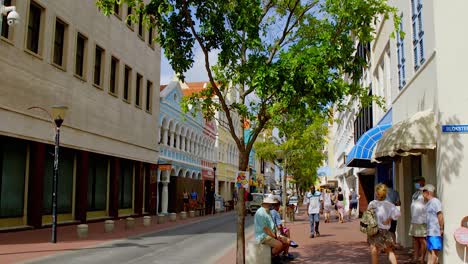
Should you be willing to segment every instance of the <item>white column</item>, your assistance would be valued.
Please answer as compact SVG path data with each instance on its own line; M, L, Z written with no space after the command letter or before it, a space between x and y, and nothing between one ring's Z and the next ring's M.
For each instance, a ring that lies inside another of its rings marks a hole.
M162 141L161 141L163 145L167 145L168 130L166 129L164 129L163 136L163 137Z
M185 151L185 137L181 135L181 140L180 138L181 142L181 150L184 151Z
M169 143L170 147L173 147L174 143L175 133L172 131L170 131L170 145Z
M168 182L163 182L162 195L161 213L163 214L167 214L168 206Z

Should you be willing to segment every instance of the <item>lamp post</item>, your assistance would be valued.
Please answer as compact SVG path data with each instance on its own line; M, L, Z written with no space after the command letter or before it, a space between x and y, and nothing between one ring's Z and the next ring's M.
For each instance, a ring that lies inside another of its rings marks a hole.
M59 143L60 133L60 128L64 120L65 115L68 108L65 106L51 106L51 113L45 109L41 107L34 106L27 109L38 109L43 111L48 114L49 118L55 123L55 140L54 163L53 177L52 200L52 233L51 242L56 244L57 240L57 203L58 181Z
M212 207L213 213L213 214L217 213L215 211L216 207L215 209L216 198L215 200L216 194L216 169L217 169L214 165L213 169L214 175L214 182L213 187L214 191L212 199L213 199Z

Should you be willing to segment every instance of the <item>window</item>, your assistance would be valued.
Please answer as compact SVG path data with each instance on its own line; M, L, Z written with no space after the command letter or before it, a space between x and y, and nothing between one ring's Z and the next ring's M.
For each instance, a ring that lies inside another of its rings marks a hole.
M130 7L127 7L127 17L126 22L127 26L129 26L132 31L133 29L133 23L131 18L132 12L132 7L128 6Z
M411 0L413 14L412 15L413 40L414 62L414 67L416 71L423 64L425 60L424 49L424 40L423 42L424 35L422 19L422 0Z
M96 155L92 154L89 159L88 185L88 211L101 211L106 209L107 201L107 189L108 159L105 157L100 155Z
M114 4L114 15L118 17L119 18L121 18L121 10L120 6L116 1Z
M131 71L132 71L130 67L126 66L125 65L124 78L124 84L123 99L128 102L130 101L130 94L131 76Z
M78 33L77 37L76 48L75 69L75 74L79 76L80 77L85 78L85 69L86 55L86 51L87 39L82 34Z
M138 35L142 38L144 39L143 30L143 13L140 12L139 16L138 27Z
M401 90L405 85L406 84L405 61L404 40L404 38L400 35L403 31L403 16L402 14L397 35L397 46L398 66L399 87Z
M139 107L141 107L141 93L142 81L143 77L139 74L137 74L136 81L135 101L135 105Z
M119 209L127 209L132 208L133 186L133 162L126 160L122 160L121 165L121 169L119 177Z
M1 36L7 39L8 39L11 37L10 34L10 28L7 23L7 15L3 15L2 13L1 34ZM10 0L4 0L4 3L2 3L6 6L10 6L12 5L12 1Z
M27 155L27 145L25 141L1 136L0 137L0 217L3 218L22 217L24 208L24 192Z
M114 57L112 57L111 60L110 75L109 92L112 94L117 94L118 88L118 80L119 64L119 60Z
M103 65L104 54L104 50L100 47L96 45L95 51L94 70L94 84L97 86L101 87L102 85L102 77L103 69L102 65Z
M153 47L153 37L154 39L153 32L153 27L150 27L148 30L148 45L152 47Z
M56 65L63 67L65 63L64 62L65 34L67 26L64 22L59 19L56 19L55 28L54 44L53 59L53 63Z
M363 134L367 131L373 127L373 111L372 104L369 105L369 106L361 108L360 112L356 118L354 122L354 143L356 143ZM372 93L369 94L372 95Z
M31 2L30 6L28 23L27 34L27 40L26 44L28 50L34 53L39 54L40 50L40 36L41 18L43 10L42 7L41 7L33 2Z
M147 81L146 88L146 108L145 106L146 111L151 112L152 110L152 87L153 85L151 81Z

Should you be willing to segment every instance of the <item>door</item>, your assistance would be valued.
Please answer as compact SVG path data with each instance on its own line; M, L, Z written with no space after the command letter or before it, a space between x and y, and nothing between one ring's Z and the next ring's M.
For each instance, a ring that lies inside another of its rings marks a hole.
M375 175L363 175L359 174L359 206L359 216L361 216L363 212L367 209L368 205L374 198L374 189Z

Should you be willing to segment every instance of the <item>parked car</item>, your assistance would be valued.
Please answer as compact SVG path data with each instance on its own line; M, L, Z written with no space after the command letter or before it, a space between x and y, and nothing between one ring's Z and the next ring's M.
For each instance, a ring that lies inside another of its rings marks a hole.
M246 211L252 215L254 215L258 208L260 208L262 204L264 196L264 194L260 193L251 193L253 199L251 200L253 201L248 201L246 204Z

